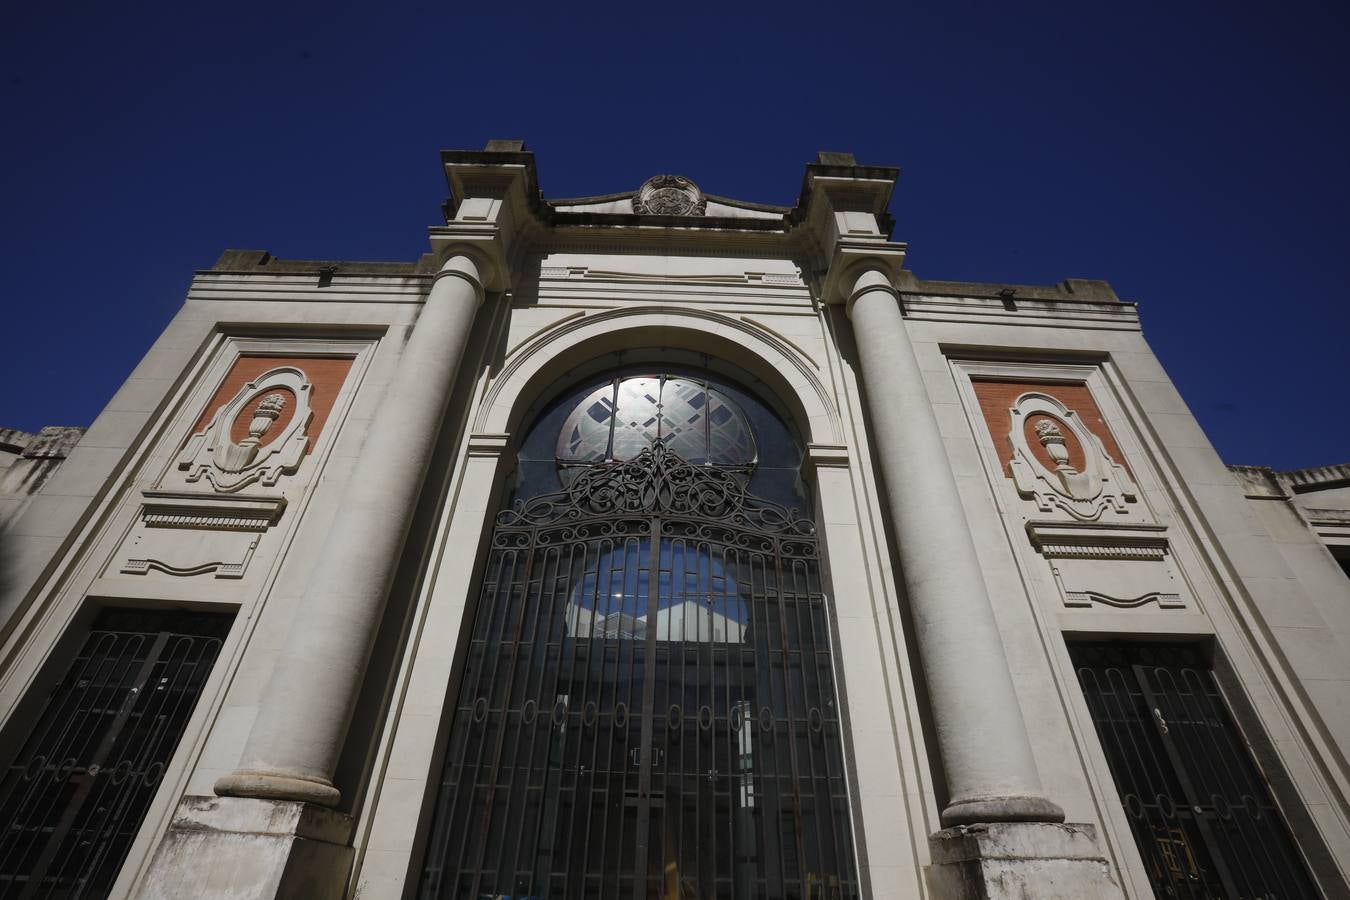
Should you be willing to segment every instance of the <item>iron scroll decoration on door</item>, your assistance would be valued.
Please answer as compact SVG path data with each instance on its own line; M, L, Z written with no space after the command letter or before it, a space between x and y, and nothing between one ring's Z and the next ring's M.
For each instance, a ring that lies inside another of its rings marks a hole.
M690 463L656 427L649 443L572 470L561 488L520 498L497 516L452 720L420 886L421 897L813 897L858 897L827 601L821 585L814 524L798 512L749 492L753 464ZM735 400L725 394L694 403L743 416ZM653 383L658 400L670 377Z

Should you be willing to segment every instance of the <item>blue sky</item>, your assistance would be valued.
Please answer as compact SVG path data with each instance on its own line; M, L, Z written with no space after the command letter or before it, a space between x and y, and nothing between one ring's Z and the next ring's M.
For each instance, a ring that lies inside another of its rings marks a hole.
M0 366L0 426L89 423L178 308L193 270L210 266L223 248L260 248L282 257L412 260L426 249L425 226L436 222L445 192L437 150L480 147L490 137L522 138L535 151L544 192L566 197L631 189L658 171L685 173L708 192L785 205L797 196L804 166L819 149L852 150L861 162L900 165L895 237L910 243L909 265L921 278L1052 283L1067 277L1103 278L1141 306L1146 335L1226 461L1288 468L1350 461L1350 430L1341 400L1350 331L1347 100L1350 17L1345 4L1114 4L656 5L378 4L30 4L8 10L0 47L0 97L9 135L0 145L6 343Z

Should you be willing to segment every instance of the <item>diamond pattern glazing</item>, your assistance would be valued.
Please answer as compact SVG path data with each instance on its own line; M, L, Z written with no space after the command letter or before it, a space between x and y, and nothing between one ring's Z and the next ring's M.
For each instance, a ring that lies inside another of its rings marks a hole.
M569 481L569 467L600 462L630 460L659 441L693 464L709 464L750 470L757 461L757 447L747 419L734 402L701 380L671 376L635 376L616 379L587 395L570 414L560 430L556 452L565 482Z

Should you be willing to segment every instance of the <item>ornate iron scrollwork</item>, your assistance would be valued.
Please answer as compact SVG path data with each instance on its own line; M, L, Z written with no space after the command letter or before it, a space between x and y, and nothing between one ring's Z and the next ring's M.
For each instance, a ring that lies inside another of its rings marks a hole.
M737 472L725 467L691 465L659 441L632 460L595 465L584 470L566 489L520 501L497 516L498 527L537 527L605 517L667 515L706 520L773 535L811 537L815 532L814 523L796 510L750 495Z

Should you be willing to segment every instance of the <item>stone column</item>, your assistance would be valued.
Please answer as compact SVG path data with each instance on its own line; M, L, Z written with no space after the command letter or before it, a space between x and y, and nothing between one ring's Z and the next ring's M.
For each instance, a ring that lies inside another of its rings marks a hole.
M853 324L872 437L890 507L905 588L911 610L950 798L941 816L944 827L987 822L1063 822L1063 810L1044 797L1003 647L951 467L900 308L898 296L883 268L863 262L848 276L847 310Z
M348 490L333 522L266 690L243 755L243 767L217 780L217 795L311 802L331 807L341 799L333 777L403 545L475 315L484 295L484 278L474 257L453 253L438 274L361 450Z

